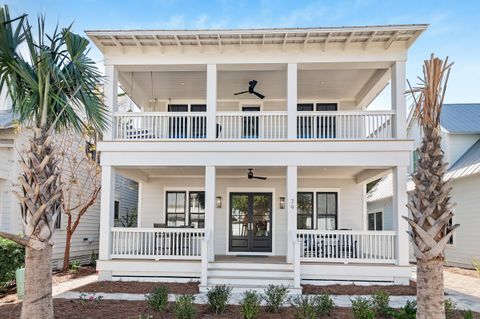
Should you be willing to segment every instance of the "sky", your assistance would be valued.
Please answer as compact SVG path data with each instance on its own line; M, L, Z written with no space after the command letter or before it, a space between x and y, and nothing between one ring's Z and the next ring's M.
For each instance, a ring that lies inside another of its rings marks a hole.
M413 85L417 82L416 77L421 75L423 60L429 58L431 52L442 58L447 56L455 63L451 75L445 101L449 103L480 103L480 0L401 0L397 1L383 0L282 1L278 0L237 1L223 0L198 0L190 1L168 0L119 0L113 1L97 0L12 0L3 2L9 5L12 17L26 12L33 23L39 13L46 15L48 26L52 29L57 22L62 26L68 25L73 22L73 31L83 35L85 30L106 29L190 29L227 28L314 27L426 23L431 25L410 49L407 66L407 77ZM378 104L390 104L388 87L374 103ZM91 57L101 65L103 57L96 48L92 46Z

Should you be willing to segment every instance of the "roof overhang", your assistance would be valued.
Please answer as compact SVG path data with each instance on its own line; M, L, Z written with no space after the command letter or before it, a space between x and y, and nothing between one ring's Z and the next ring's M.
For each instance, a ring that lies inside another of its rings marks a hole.
M408 25L359 26L343 27L300 28L264 29L234 29L212 30L89 30L85 32L102 52L107 48L118 48L122 49L136 47L141 49L154 47L167 48L177 47L181 48L188 47L216 47L221 48L222 46L275 45L285 47L293 46L302 47L316 45L325 50L332 44L340 45L345 51L350 45L359 44L365 49L370 46L380 47L387 51L393 44L402 44L407 50L428 26L427 24L412 24Z

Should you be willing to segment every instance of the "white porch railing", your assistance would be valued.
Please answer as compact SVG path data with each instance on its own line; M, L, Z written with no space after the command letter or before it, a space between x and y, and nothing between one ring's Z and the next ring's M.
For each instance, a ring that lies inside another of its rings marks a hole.
M114 115L115 131L115 138L123 140L136 139L148 140L179 139L206 139L206 132L207 122L205 113L187 112L128 112L124 113L117 113Z
M300 243L300 257L301 261L323 262L382 263L395 263L396 259L395 247L396 231L331 231L309 230L297 230L297 238Z
M236 140L249 139L270 140L287 139L287 112L223 112L221 113L217 113L217 138L223 140Z
M153 259L157 260L162 259L192 259L201 260L201 243L205 236L204 229L181 228L118 228L116 227L111 229L112 239L111 258Z
M302 139L389 139L393 137L393 120L394 112L384 111L364 111L360 112L342 111L327 111L323 112L297 112L297 138Z

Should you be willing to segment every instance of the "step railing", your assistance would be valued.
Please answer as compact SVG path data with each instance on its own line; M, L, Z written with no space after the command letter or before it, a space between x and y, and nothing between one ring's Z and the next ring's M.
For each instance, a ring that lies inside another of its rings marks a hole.
M140 140L197 139L206 139L207 119L205 113L191 112L127 112L125 113L117 113L114 115L115 131L115 138L118 140L129 140L133 139Z
M115 227L111 229L112 239L111 258L151 259L157 260L164 259L190 259L201 260L202 241L205 237L205 233L204 229L183 228L125 228Z
M393 138L393 120L394 112L388 111L364 111L360 112L344 111L325 111L321 112L297 112L297 139L348 139L360 140L371 139L389 139Z
M332 231L310 230L297 230L297 238L300 243L300 261L319 262L370 263L395 263L396 259L395 245L396 235L396 231Z
M243 140L247 139L262 140L272 140L287 139L287 112L222 112L217 114L216 118L217 128L217 139L224 140Z

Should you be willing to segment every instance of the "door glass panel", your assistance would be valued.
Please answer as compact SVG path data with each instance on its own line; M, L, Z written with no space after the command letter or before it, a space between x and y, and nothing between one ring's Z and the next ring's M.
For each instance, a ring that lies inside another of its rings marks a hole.
M254 236L259 237L270 237L270 217L271 213L270 208L270 196L266 195L253 195L253 231Z
M249 222L248 209L248 194L242 194L238 195L234 194L236 195L232 195L232 204L231 218L232 236L242 237L248 235L248 226Z

